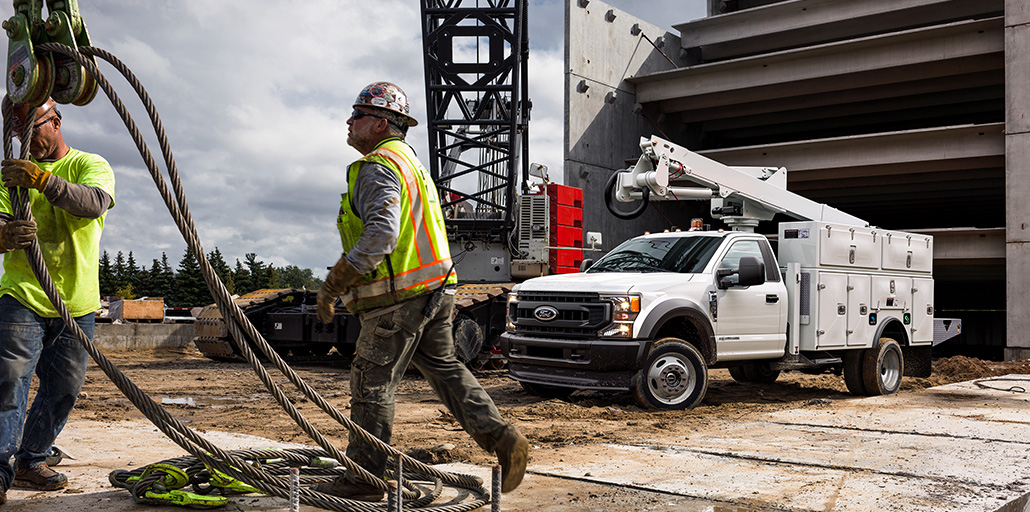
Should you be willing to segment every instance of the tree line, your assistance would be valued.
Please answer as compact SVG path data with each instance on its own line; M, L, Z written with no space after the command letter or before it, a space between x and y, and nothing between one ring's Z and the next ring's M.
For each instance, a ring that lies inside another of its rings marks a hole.
M163 252L160 260L154 259L149 269L144 265L138 266L131 250L127 257L119 250L113 261L106 250L100 258L99 279L101 297L120 297L126 299L146 297L163 297L166 305L172 307L192 307L210 304L213 300L202 275L200 263L187 248L175 271L169 264L167 255ZM259 260L254 252L246 254L243 262L236 258L234 269L230 267L217 247L206 255L209 263L231 294L241 295L263 288L284 288L317 289L322 283L321 279L314 277L312 270L291 265L276 267Z

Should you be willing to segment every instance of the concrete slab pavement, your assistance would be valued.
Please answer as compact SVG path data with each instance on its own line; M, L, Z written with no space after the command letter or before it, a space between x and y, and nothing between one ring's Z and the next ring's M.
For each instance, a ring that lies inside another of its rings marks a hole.
M1026 391L1030 376L1018 375L979 382L964 382L901 395L835 401L817 400L805 407L772 413L757 422L733 423L676 439L659 439L640 445L613 444L534 448L524 486L503 498L503 510L558 510L562 511L617 510L743 511L748 510L833 511L859 512L893 510L917 511L1030 512L1030 396ZM64 491L46 492L11 489L4 509L31 512L99 510L112 511L141 510L124 490L112 488L107 481L107 473L182 455L182 450L147 423L70 422L58 441L80 459L59 465L72 482ZM205 435L227 449L281 445L263 438L208 431ZM232 510L287 510L287 501L277 498L246 496L232 499ZM453 463L442 468L489 478L489 468ZM153 511L182 510L175 507L145 507Z

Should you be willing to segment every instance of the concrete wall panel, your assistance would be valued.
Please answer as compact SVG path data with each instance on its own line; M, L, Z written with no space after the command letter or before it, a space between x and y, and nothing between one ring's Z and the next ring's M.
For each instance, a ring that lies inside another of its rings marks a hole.
M1006 272L1008 277L1006 281L1006 317L1007 347L1030 349L1030 286L1026 276L1030 276L1030 242L1008 242L1006 246Z
M706 61L756 53L767 53L778 49L817 44L849 37L856 37L932 23L940 23L963 18L982 17L987 14L1002 12L1005 0L895 0L888 2L880 0L793 0L758 8L705 18L672 26L681 33L682 48L699 48L701 58Z
M590 1L586 7L580 7L580 1L566 1L566 46L565 159L602 168L608 172L623 167L623 160L639 156L638 144L640 136L649 136L654 130L645 118L634 113L635 88L624 80L629 76L655 72L676 67L643 38L646 34L653 42L664 37L665 47L678 54L679 38L597 0ZM566 184L576 186L574 177L570 182L567 171ZM634 25L641 30L634 36Z
M923 230L917 231L934 236L934 253L935 269L939 261L950 260L968 260L973 261L989 259L1003 261L1006 256L1006 247L1003 229L946 229L944 230Z
M1005 28L1005 51L1006 99L1006 112L1007 134L1024 133L1030 131L1030 71L1030 25L1024 24Z
M632 79L641 102L649 102L717 94L726 97L719 101L710 101L696 107L713 106L722 102L740 103L728 92L751 90L748 100L793 96L827 90L845 90L858 86L868 86L967 73L1000 66L989 61L984 57L1004 52L1003 22L999 17L985 20L969 21L798 49L657 73ZM767 86L769 91L755 98L756 91ZM772 86L787 84L789 88Z
M597 0L590 0L583 8L577 0L566 0L566 54L565 151L564 184L582 188L584 192L584 231L602 231L605 249L610 249L622 241L647 229L664 229L680 221L664 219L657 208L652 208L635 222L621 221L610 214L604 206L603 191L606 181L616 170L625 168L627 160L635 161L640 155L639 140L656 132L661 120L656 113L651 115L636 109L635 87L624 80L628 77L676 68L680 45L678 37ZM654 42L663 37L667 58L644 39L644 34ZM617 205L625 211L636 205ZM680 211L682 207L674 207L670 211Z
M728 165L737 166L766 165L787 167L788 173L795 172L903 164L916 164L922 162L981 158L1004 155L1003 125L999 124L953 127L805 141L719 150L701 151L703 155Z
M122 324L104 323L97 323L95 327L94 342L96 346L102 350L126 351L135 350L148 350L162 348L181 348L190 344L194 335L194 325L189 323L177 324L151 324L129 323Z
M1006 239L1007 243L1019 243L1030 242L1030 203L1027 199L1030 195L1030 133L1006 135L1006 216L1007 232ZM1016 275L1030 275L1030 274L1012 274Z
M1030 23L1030 4L1025 0L1006 0L1005 12L1006 20L1006 25L1010 26Z

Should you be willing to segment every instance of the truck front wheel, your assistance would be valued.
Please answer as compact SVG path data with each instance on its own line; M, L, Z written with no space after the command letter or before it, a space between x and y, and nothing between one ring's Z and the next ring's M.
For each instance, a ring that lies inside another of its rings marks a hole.
M679 410L692 408L701 402L708 388L707 367L701 354L696 348L679 338L662 338L654 343L643 368L638 372L633 390L635 399L643 408L664 410Z

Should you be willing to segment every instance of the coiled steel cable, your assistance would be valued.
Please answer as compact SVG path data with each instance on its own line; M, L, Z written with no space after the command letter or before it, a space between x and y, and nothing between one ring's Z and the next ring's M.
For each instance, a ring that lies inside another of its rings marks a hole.
M391 455L399 455L397 451L360 428L313 390L275 353L234 302L206 259L191 218L168 142L156 110L140 83L126 66L108 52L90 46L78 50L56 43L39 45L40 50L68 54L93 75L120 115L141 154L168 209L191 251L201 265L202 274L241 352L275 398L301 428L324 449L326 454L374 485L385 485L382 479L375 478L348 459L303 418L278 386L273 382L248 345L243 330L273 364L313 402L338 422L381 451ZM221 450L173 418L115 368L93 345L70 316L48 274L37 243L33 241L26 252L37 278L65 322L104 372L147 418L172 440L205 464L264 491L282 497L288 497L288 485L284 480L242 462L232 453ZM145 106L157 134L175 195L173 199L135 123L106 80L93 63L81 54L99 56L114 65L131 84ZM442 472L401 454L407 467L416 469L412 473L430 477L467 490L478 499L470 502L426 509L446 512L472 510L484 506L486 492L478 478ZM304 488L301 495L304 503L334 510L381 510L384 506L341 499ZM12 208L16 217L32 220L27 194L11 190ZM427 506L440 494L411 491L409 486L406 497L421 497L409 502L409 506ZM12 155L10 112L4 109L4 156ZM35 115L33 110L25 135L30 141ZM28 144L22 144L22 158L26 158Z

